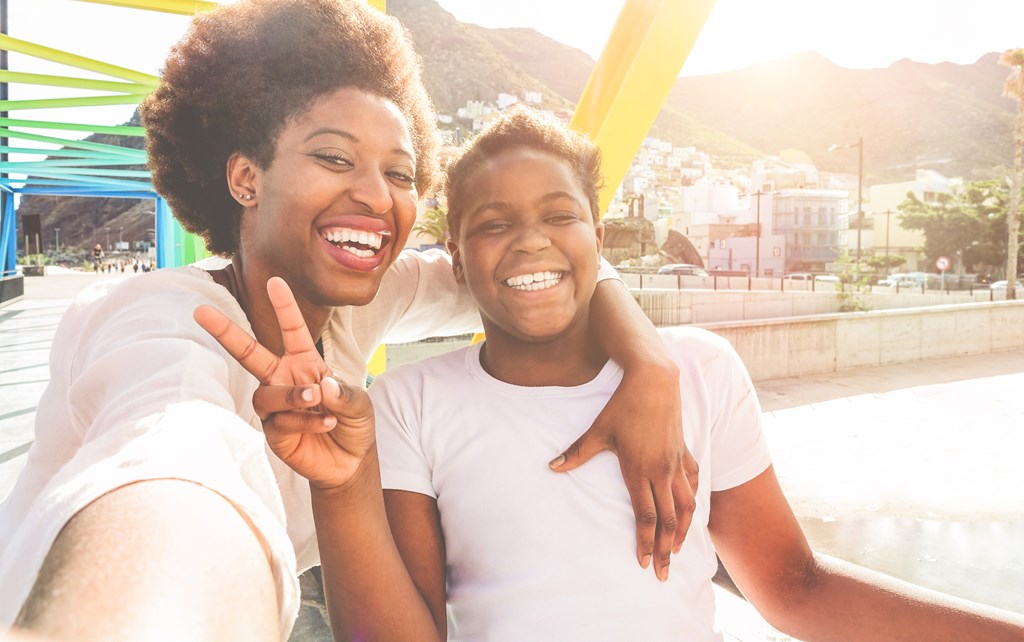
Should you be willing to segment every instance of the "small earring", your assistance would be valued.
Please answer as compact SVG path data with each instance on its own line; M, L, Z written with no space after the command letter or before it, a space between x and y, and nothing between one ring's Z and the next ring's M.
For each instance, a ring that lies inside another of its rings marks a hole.
M252 195L240 193L239 192L238 197L239 199L250 200L252 199Z

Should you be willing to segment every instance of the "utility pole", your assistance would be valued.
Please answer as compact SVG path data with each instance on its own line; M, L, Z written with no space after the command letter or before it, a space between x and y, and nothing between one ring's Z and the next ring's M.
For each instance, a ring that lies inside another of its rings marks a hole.
M889 253L890 247L889 236L890 226L891 210L886 210L886 240L885 244L886 276L888 276L890 271L889 258Z

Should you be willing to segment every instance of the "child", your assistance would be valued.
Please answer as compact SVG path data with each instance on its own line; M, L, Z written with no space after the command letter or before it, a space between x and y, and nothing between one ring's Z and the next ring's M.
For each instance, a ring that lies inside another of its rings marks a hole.
M273 435L272 448L295 470L309 478L332 625L338 639L575 640L722 640L713 625L715 605L711 582L718 553L742 592L775 627L803 639L918 640L1020 640L1024 634L1024 618L934 593L812 552L779 487L761 430L759 404L743 364L725 340L696 328L663 329L664 351L679 365L687 444L701 466L696 509L688 537L673 561L674 573L654 576L635 567L628 549L632 537L631 506L612 456L604 456L564 477L535 464L538 454L566 443L597 414L623 374L591 338L588 309L595 286L603 230L597 219L598 151L584 139L522 108L501 116L449 170L448 198L453 268L479 305L488 339L484 343L387 372L371 387L372 408L360 391L322 382L324 407L340 420L331 432ZM288 328L287 292L272 292Z

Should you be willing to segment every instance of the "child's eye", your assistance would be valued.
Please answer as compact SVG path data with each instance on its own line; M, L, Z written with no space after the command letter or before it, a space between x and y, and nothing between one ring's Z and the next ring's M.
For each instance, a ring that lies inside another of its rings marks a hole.
M576 213L567 211L557 212L552 214L547 217L548 222L556 224L566 224L575 221L578 217Z
M503 231L509 228L510 224L506 221L502 220L491 220L480 224L476 229L478 232L494 233Z

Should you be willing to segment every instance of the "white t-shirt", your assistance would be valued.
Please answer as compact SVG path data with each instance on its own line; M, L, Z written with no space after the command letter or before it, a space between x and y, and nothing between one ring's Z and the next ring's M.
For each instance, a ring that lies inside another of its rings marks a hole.
M252 329L235 299L203 270L190 267L153 272L110 285L101 283L83 293L66 312L53 339L50 357L50 381L38 405L34 443L14 488L0 506L0 632L9 628L33 585L39 569L60 529L81 509L105 493L135 481L170 478L190 480L222 494L247 516L270 546L281 607L282 640L288 636L298 608L297 574L319 561L307 483L268 451L251 399L257 384L191 317L196 305L214 305L249 333ZM367 360L382 339L401 341L429 336L460 334L480 329L479 313L465 289L455 284L446 252L403 252L385 275L378 296L367 306L336 309L322 338L327 362L337 376L359 386L365 381Z
M571 473L553 473L546 464L588 428L621 380L621 369L610 361L592 381L577 387L518 387L492 378L479 364L480 344L386 372L369 388L375 407L383 487L417 492L437 499L447 552L449 640L609 640L722 640L714 628L714 597L711 580L718 566L707 528L711 492L736 487L766 470L771 459L761 431L760 407L745 368L726 340L695 327L661 329L667 353L680 365L684 439L700 467L696 512L680 554L674 555L668 583L658 582L652 570L641 570L635 556L635 520L616 457L606 451Z

